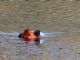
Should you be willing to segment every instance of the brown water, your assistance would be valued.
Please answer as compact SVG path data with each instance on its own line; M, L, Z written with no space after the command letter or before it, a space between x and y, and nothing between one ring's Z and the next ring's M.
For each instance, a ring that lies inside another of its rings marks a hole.
M19 39L11 39L11 37L6 35L0 35L0 60L80 60L80 29L80 11L80 1L78 0L0 0L0 31L12 32L13 31L20 32L24 30L25 28L29 27L35 30L36 29L40 29L41 31L54 32L67 32L61 35L58 35L54 37L46 38L45 44L41 45L41 47L38 47L34 45L27 44Z

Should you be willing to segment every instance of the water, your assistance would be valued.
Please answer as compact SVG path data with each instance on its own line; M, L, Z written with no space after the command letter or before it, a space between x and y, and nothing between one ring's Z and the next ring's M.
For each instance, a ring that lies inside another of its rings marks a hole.
M51 32L53 33L45 32L41 32L42 36L41 34L42 37L41 42L41 46L37 46L33 43L27 43L24 41L23 41L17 37L19 33L20 32L0 32L0 49L1 47L0 51L3 53L0 53L1 54L0 57L1 60L26 60L26 59L30 60L34 59L32 60L44 60L44 58L48 59L49 60L49 59L54 60L52 59L56 60L69 59L75 60L75 59L79 60L80 54L79 56L80 51L76 52L75 53L74 49L79 49L80 48L80 44L67 44L63 41L62 40L58 41L55 41L54 38L55 36L64 34L64 32Z
M57 35L64 34L64 32L40 32L41 37L40 44L44 44L44 40L49 37L53 37ZM20 33L18 32L4 32L0 31L0 35L7 35L8 36L12 39L19 39L18 36Z
M40 32L41 37L53 37L57 35L64 34L64 32ZM4 32L0 31L0 35L6 35L11 36L9 37L16 39L14 38L18 38L16 37L21 33L19 32Z
M57 35L63 34L65 32L40 32L41 37L40 44L44 44L44 40L49 37L53 37ZM18 39L19 41L18 35L21 33L17 32L4 32L0 31L0 35L6 35L10 37L10 39Z

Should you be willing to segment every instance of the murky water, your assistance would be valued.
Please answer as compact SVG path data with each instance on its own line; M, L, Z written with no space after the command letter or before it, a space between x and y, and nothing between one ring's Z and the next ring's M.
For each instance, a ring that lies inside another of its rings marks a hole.
M0 0L0 60L80 60L80 1L78 0ZM22 32L23 30L28 27L29 27L33 29L40 29L42 31L48 31L43 33L45 34L42 34L42 38L41 40L42 44L39 46L37 46L33 43L27 44L29 43L25 43L25 41L20 40L22 39L17 38L17 36L21 30ZM1 32L4 31L6 32ZM15 32L16 31L18 32Z
M54 33L49 33L49 36L47 35L48 37L44 37L43 39L44 39L44 43L39 46L37 46L34 43L27 43L25 41L23 41L18 38L17 38L17 33L14 34L11 34L11 33L4 33L3 34L2 33L0 34L0 47L1 49L0 49L1 52L0 52L1 54L0 54L0 58L1 60L25 60L27 59L30 60L33 59L33 60L43 60L47 58L47 60L50 59L50 60L53 60L54 59L54 60L65 60L66 59L67 60L67 59L70 59L70 60L79 60L80 59L80 51L77 52L76 51L74 51L74 49L79 49L80 48L80 44L66 44L66 43L60 40L59 41L55 41L54 38L56 36L55 34L58 34L58 35L61 34L61 32L58 33L57 31L56 33L54 32ZM50 36L50 34L53 35L53 37L49 37ZM46 36L46 34L48 34L48 33L45 33L45 36ZM62 34L64 34L62 33ZM11 36L11 35L13 35ZM13 38L15 38L13 39ZM13 32L14 33L14 32ZM55 36L54 35L55 35Z

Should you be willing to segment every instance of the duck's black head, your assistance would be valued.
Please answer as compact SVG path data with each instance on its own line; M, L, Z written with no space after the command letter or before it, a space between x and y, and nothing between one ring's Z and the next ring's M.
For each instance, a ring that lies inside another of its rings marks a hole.
M34 33L37 37L38 36L40 35L40 30L35 30Z

